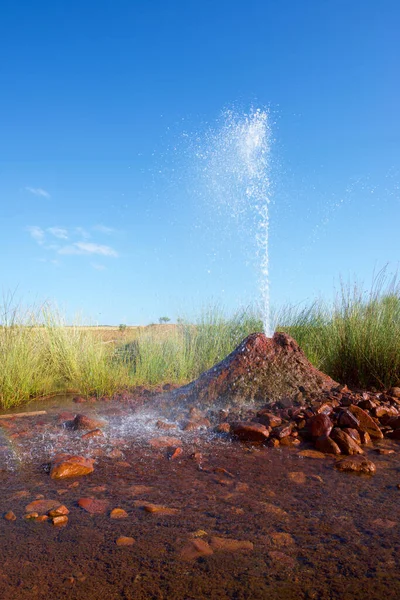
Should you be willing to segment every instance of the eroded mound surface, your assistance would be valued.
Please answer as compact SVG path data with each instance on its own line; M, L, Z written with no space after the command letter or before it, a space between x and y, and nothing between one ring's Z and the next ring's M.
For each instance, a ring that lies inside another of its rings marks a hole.
M340 385L328 376L316 369L308 360L296 341L285 333L275 333L271 339L260 333L255 333L250 335L229 355L222 361L204 373L195 381L173 392L172 396L175 401L192 403L197 406L204 407L223 404L236 405L252 403L265 405L284 399L292 401L340 388Z

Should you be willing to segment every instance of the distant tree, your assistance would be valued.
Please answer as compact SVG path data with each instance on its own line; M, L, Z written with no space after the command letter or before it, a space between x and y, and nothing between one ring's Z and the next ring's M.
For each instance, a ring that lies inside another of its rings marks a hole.
M120 324L119 327L119 331L123 332L124 331L126 330L127 326L126 324Z
M169 317L165 316L159 318L159 323L161 324L165 323L163 324L170 322L171 319Z

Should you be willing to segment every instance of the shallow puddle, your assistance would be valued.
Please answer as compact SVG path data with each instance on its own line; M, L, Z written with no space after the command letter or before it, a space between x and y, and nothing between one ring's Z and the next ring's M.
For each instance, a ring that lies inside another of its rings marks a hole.
M76 405L69 398L30 406L28 410L47 409L47 415L11 420L0 430L0 514L13 511L18 518L14 521L0 520L0 598L5 599L150 599L181 600L214 599L376 599L400 597L400 464L399 453L379 457L372 448L366 454L378 465L375 477L336 472L333 458L315 459L299 457L298 450L250 447L202 432L162 431L155 426L161 415L148 409L135 413L129 404L103 403ZM52 456L61 450L96 458L94 473L85 477L55 481L49 477L47 465ZM23 519L26 505L39 496L58 500L70 510L68 525L58 528L48 522L40 523ZM106 422L103 439L82 440L83 431L72 431L63 426L69 413L94 414ZM168 448L154 448L148 443L151 438L167 435L180 438L183 452L171 461ZM106 513L92 515L78 506L78 499L89 497L107 501ZM145 511L146 502L177 510L174 515ZM202 540L199 547L211 549L201 557L189 559L194 540ZM116 507L127 511L126 518L112 519L109 512ZM135 539L131 546L118 546L115 541L122 536ZM227 540L252 542L243 547Z

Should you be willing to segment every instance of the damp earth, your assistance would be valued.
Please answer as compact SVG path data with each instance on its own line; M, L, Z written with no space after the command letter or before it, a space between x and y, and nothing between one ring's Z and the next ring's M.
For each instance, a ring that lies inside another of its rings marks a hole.
M40 598L107 599L262 599L364 599L398 598L400 594L400 488L400 462L397 441L384 439L364 448L364 456L373 461L377 472L373 475L337 471L333 454L303 453L298 446L271 446L239 442L197 415L198 427L186 427L165 417L150 396L139 390L137 396L93 402L64 397L28 405L28 411L46 410L45 414L1 420L0 514L1 547L0 587L3 600ZM51 476L51 462L59 452L94 460L91 474L57 479ZM86 435L85 417L88 425L98 425L97 434ZM50 516L59 508L61 517Z

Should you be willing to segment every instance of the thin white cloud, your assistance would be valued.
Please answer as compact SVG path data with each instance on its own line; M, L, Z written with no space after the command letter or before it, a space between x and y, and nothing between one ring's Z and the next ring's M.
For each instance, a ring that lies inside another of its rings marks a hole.
M115 233L116 231L114 228L106 226L101 224L94 225L92 229L101 233L108 235Z
M51 227L46 230L50 233L55 237L60 239L64 239L67 240L68 238L68 232L66 229L58 227Z
M37 226L28 226L26 229L30 234L33 239L39 244L41 245L44 243L45 237L45 233L43 229Z
M74 244L62 247L58 252L59 254L70 255L89 255L93 254L98 255L113 257L118 257L118 253L114 249L109 246L86 242L76 242Z
M92 268L96 269L94 270L102 271L106 270L106 267L104 265L96 263L91 263Z
M75 229L75 233L79 236L85 239L89 239L91 236L91 235L87 230L82 227L76 227Z
M35 188L27 186L26 188L25 186L26 191L27 191L33 194L33 195L43 197L48 199L51 197L49 193L50 192L48 192L42 188Z

